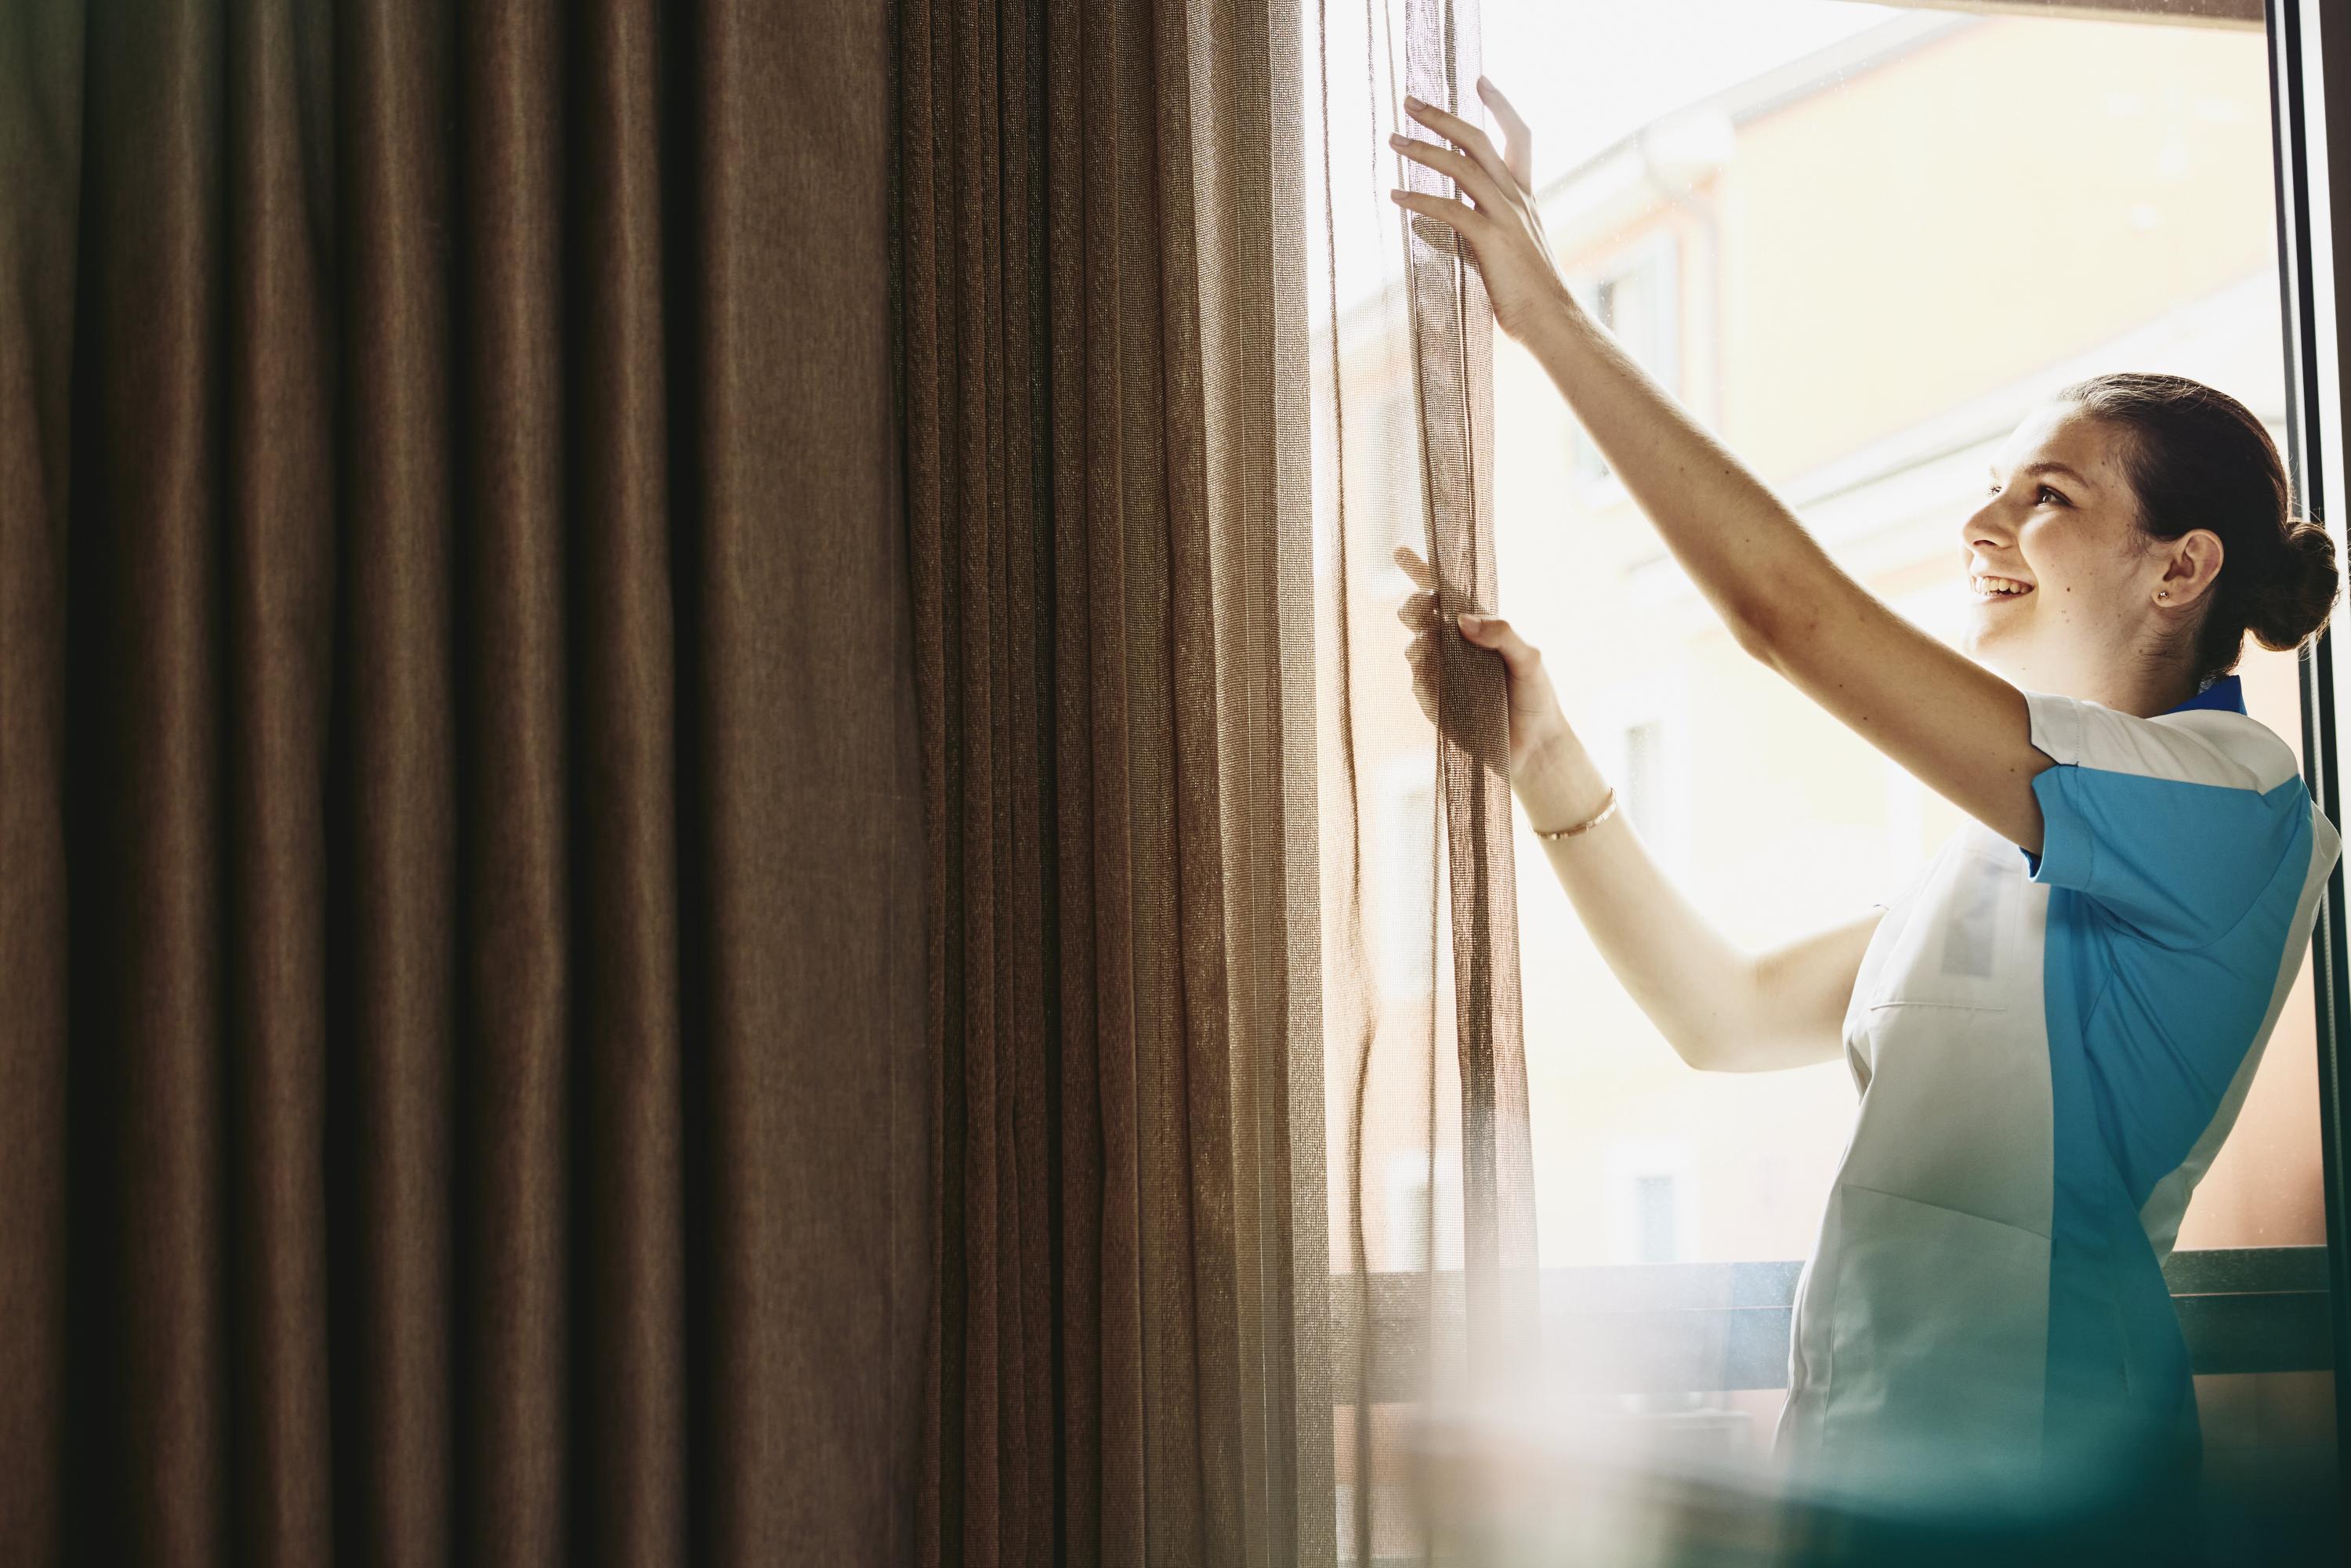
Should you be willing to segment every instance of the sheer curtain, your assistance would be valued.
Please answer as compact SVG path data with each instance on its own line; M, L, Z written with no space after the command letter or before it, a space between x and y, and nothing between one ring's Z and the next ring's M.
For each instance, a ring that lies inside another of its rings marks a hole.
M1490 319L1475 272L1447 235L1410 229L1386 190L1433 176L1384 146L1405 94L1474 111L1475 8L1441 0L1375 0L1368 6L905 3L896 12L899 378L923 716L938 1226L923 1537L926 1562L1310 1563L1419 1554L1431 1547L1409 1484L1412 1414L1499 1386L1532 1339L1534 1265L1499 667L1446 627L1417 695L1393 544L1434 561L1452 609L1492 595Z
M1419 1555L1437 1547L1409 1481L1412 1418L1437 1401L1489 1400L1533 1363L1536 1302L1532 1187L1520 1010L1503 684L1499 665L1460 640L1451 612L1494 602L1492 319L1476 268L1448 226L1411 216L1387 198L1393 186L1454 195L1451 181L1388 147L1389 132L1435 137L1403 111L1406 93L1480 124L1477 5L1401 0L1355 10L1318 3L1309 59L1309 251L1318 270L1305 308L1312 324L1320 699L1328 963L1324 977L1332 1133L1333 1273L1340 1340L1342 1554L1363 1561ZM1401 546L1435 569L1442 612L1428 663L1405 668L1412 636L1395 612L1414 585L1395 553Z

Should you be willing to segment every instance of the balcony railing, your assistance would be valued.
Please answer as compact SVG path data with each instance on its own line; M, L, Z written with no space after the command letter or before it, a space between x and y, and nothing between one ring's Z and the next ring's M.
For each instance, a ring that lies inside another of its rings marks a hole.
M1540 1271L1544 1360L1593 1392L1667 1393L1779 1388L1786 1386L1791 1313L1800 1263L1770 1261L1553 1268ZM2238 1374L2328 1370L2334 1365L2324 1247L2294 1247L2176 1251L2164 1267L2196 1374ZM1424 1389L1427 1291L1440 1321L1458 1322L1463 1301L1459 1271L1375 1274L1370 1280L1371 1395L1374 1402L1409 1400ZM1344 1280L1333 1280L1332 1306L1333 1368L1350 1368L1356 1342L1356 1293Z

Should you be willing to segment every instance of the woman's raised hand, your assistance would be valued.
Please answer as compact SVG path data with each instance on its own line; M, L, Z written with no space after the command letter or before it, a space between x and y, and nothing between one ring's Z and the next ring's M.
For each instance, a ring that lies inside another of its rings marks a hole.
M1456 144L1458 149L1397 133L1389 140L1400 152L1448 176L1475 206L1458 198L1396 189L1389 193L1402 206L1449 225L1468 242L1499 326L1513 340L1523 342L1553 308L1568 299L1569 292L1552 255L1533 198L1531 132L1501 92L1481 75L1478 89L1504 132L1506 150L1498 153L1482 130L1441 109L1407 98L1406 113Z
M1499 654L1505 667L1509 694L1508 777L1516 782L1530 776L1534 760L1551 749L1570 747L1578 744L1542 665L1541 653L1502 619L1463 614L1457 622L1466 641ZM1413 634L1407 652L1416 697L1433 724L1440 725L1457 743L1476 753L1478 746L1456 727L1457 721L1440 714L1436 691L1440 593L1435 573L1410 547L1398 546L1394 558L1417 587L1399 609L1398 616ZM1489 768L1504 759L1480 756Z

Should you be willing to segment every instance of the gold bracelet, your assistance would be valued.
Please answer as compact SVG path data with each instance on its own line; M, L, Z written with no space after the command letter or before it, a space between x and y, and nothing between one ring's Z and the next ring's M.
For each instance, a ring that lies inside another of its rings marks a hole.
M1611 787L1608 792L1605 805L1597 814L1583 822L1562 829L1550 831L1534 830L1537 837L1546 841L1557 841L1584 832L1606 821L1615 812L1617 803L1615 790Z

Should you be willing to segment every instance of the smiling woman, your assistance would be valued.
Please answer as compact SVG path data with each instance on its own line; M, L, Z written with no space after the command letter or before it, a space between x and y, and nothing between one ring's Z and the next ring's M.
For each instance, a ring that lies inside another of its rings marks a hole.
M1959 526L1973 607L1957 648L1906 621L1837 566L1783 502L1653 379L1556 279L1508 101L1487 89L1511 152L1440 110L1413 111L1458 150L1412 144L1409 154L1457 181L1460 199L1399 191L1397 201L1458 233L1478 256L1502 324L1550 377L1677 560L1744 650L1971 817L1912 888L1861 918L1758 960L1731 947L1651 864L1565 719L1534 647L1505 619L1463 612L1463 635L1500 653L1510 674L1513 783L1594 944L1660 1031L1692 1065L1747 1069L1847 1057L1866 1092L1795 1299L1789 1392L1776 1444L1799 1488L1851 1507L2038 1523L2085 1511L2131 1525L2141 1551L2179 1550L2193 1535L2197 1419L2188 1360L2161 1270L2188 1198L2228 1134L2305 949L2341 839L2305 789L2293 747L2247 714L2231 670L2249 628L2270 648L2296 648L2324 626L2336 590L2333 544L2293 510L2283 466L2258 421L2226 394L2178 376L2115 373L2071 384L2024 417L1994 459L1986 498ZM1426 633L1441 610L1441 585L1405 611Z
M1962 552L1979 605L2002 604L2002 615L1970 622L1962 647L2022 685L2075 692L2134 713L2200 691L2237 664L2248 632L2274 651L2298 648L2325 622L2338 587L2334 543L2321 525L2294 514L2285 468L2262 424L2236 399L2183 376L2117 372L2072 383L2024 421L2007 444L2015 455L2008 484L1995 461L1986 502L1968 522ZM2014 602L2043 589L2034 605Z

